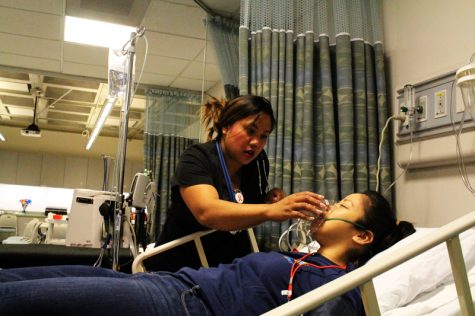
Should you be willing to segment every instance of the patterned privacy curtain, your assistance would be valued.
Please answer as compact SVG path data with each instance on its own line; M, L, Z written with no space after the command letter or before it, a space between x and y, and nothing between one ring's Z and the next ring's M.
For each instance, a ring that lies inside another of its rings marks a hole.
M229 100L239 96L239 90L238 86L239 78L238 68L239 60L238 54L239 32L238 34L239 23L235 21L221 17L208 15L205 23L208 25L211 38L221 74L222 80L224 85L225 95Z
M151 174L152 179L156 184L158 196L155 205L155 209L149 210L149 224L148 234L149 242L155 241L165 221L166 213L170 203L170 180L173 175L181 153L192 144L198 141L200 131L199 126L200 95L186 92L162 90L150 90L147 94L146 103L144 141L144 166Z
M277 121L277 125L268 142L267 150L271 166L269 183L284 190L287 194L305 190L322 193L329 199L339 199L351 193L375 188L379 140L381 131L388 117L382 36L381 0L242 0L239 42L239 54L240 90L242 94L256 94L268 98L273 105ZM276 249L278 238L290 223L269 223L257 227L256 234L263 249ZM380 187L382 191L391 184L390 149L387 141L382 148Z

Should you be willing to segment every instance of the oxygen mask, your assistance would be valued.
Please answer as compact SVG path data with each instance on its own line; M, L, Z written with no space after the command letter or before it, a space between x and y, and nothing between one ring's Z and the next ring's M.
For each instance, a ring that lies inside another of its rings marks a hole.
M302 220L304 226L303 229L306 234L306 235L311 236L313 232L317 231L326 220L328 212L336 203L336 201L332 200L324 199L323 202L325 205L325 207L319 211L323 211L318 215L314 216L314 220L312 221L308 221Z
M279 239L279 248L283 251L288 251L296 249L300 251L305 248L310 252L318 250L319 245L314 240L312 236L321 226L326 220L328 211L329 211L337 201L324 199L323 202L326 206L319 209L321 213L317 215L314 213L307 214L314 219L310 221L299 219L289 226L287 230L283 232Z

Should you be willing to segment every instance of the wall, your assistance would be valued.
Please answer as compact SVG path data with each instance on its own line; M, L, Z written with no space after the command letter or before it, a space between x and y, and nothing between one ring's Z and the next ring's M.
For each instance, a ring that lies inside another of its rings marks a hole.
M21 211L22 209L20 201L22 199L31 199L31 204L27 206L26 211L29 212L35 212L44 213L46 207L66 208L68 212L71 206L74 190L70 189L29 186L16 185L0 184L0 211Z
M454 71L467 64L475 50L475 20L472 15L475 10L475 1L469 0L448 1L444 0L383 0L385 53L388 59L386 68L390 83L388 87L389 99L393 107L393 113L397 112L397 90L402 89L405 84L415 84ZM413 222L419 226L437 227L470 211L475 210L475 199L463 184L455 160L455 138L451 135L413 142L413 161L424 161L438 156L442 158L429 166L409 169L396 184L396 206L399 217ZM408 159L409 149L407 144L395 147L396 164L396 176L402 171L396 163ZM463 147L472 155L475 144L475 132L464 133ZM472 163L466 167L473 182L475 178L475 167Z
M58 195L67 196L66 200L71 199L72 195L64 194L74 188L102 189L104 169L102 154L115 158L117 149L117 138L99 136L90 151L85 150L87 139L78 134L49 131L43 131L40 138L18 136L20 133L19 128L1 126L1 130L8 141L0 143L0 210L16 210L20 207L19 198L28 198L34 201L28 210L44 212L45 206L60 206L69 208L70 202L66 206ZM129 189L134 174L143 170L143 140L138 140L128 141L124 180L124 193ZM112 190L114 185L112 161L109 171L109 189Z

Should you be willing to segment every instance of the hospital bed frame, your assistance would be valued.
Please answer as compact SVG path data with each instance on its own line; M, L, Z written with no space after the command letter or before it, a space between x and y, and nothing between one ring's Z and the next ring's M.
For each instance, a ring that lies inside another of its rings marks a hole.
M315 308L329 300L359 286L361 290L364 307L367 316L381 316L373 282L373 278L390 269L444 242L447 246L460 307L460 315L467 316L475 315L475 310L472 298L459 236L462 232L475 226L475 210L447 224L419 239L413 241L397 253L384 254L378 258L351 272L268 312L262 315L268 316L299 315ZM142 264L143 260L156 254L190 241L194 240L200 255L200 259L204 267L208 266L202 247L200 238L215 231L213 230L195 233L167 243L137 256L132 265L132 272L145 271ZM249 229L251 240L255 241L253 231ZM255 243L254 251L258 251Z
M212 230L202 231L196 232L172 241L166 243L144 252L135 258L132 264L132 273L145 272L145 268L143 264L144 260L155 255L166 251L173 248L191 241L194 241L195 245L196 246L201 264L204 267L209 267L204 251L201 240L201 237L205 236L212 233L217 230L213 229ZM248 228L247 231L251 245L252 252L259 252L258 246L255 237L254 233L252 228Z

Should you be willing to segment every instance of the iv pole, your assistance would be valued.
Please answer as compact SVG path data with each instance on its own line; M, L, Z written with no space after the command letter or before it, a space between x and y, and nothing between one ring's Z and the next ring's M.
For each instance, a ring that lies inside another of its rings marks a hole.
M120 114L119 145L118 155L116 163L118 164L118 173L116 185L117 191L116 199L117 203L114 212L114 229L112 239L113 260L112 265L113 270L118 271L119 269L119 252L121 241L121 232L122 224L125 213L123 190L124 181L125 165L127 142L129 111L133 95L133 70L134 64L136 39L144 35L145 29L142 27L137 29L137 32L132 32L129 41L123 46L123 53L125 53L125 47L129 42L130 45L126 52L128 55L128 65L126 86L125 95L125 101L122 106Z

